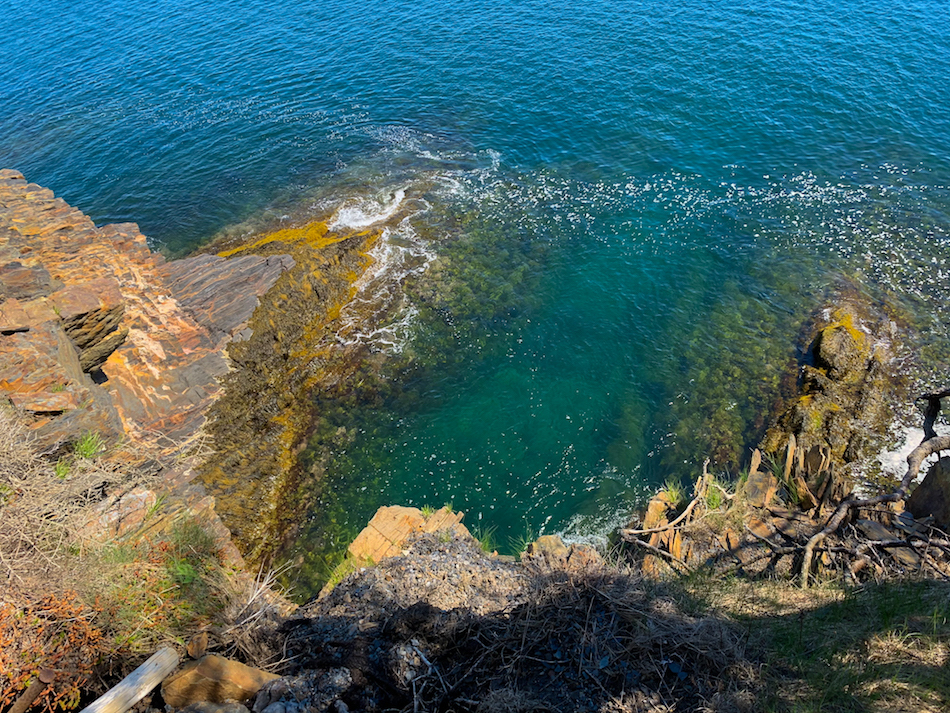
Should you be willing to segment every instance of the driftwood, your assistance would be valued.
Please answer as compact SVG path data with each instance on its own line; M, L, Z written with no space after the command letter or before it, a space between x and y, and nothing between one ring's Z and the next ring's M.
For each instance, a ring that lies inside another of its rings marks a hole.
M934 426L941 409L940 399L950 396L950 389L921 396L916 400L926 402L923 427L925 438L907 457L908 467L899 485L893 492L869 498L850 497L839 503L821 529L809 537L782 533L792 542L780 545L757 533L747 525L743 528L749 536L768 547L769 551L749 559L744 557L739 567L745 567L765 559L779 560L789 555L801 556L799 575L802 588L809 586L816 554L834 555L846 578L856 579L858 573L871 564L879 573L893 566L880 555L889 551L898 567L926 566L945 579L950 579L950 537L932 524L932 517L917 521L911 526L903 526L898 519L893 524L905 536L874 537L869 533L860 534L852 528L849 535L842 531L859 511L870 513L878 512L893 517L895 512L889 505L905 499L926 458L940 451L950 449L950 436L938 436ZM694 490L694 497L681 514L671 521L655 527L640 529L621 529L620 534L624 540L657 556L684 572L692 571L690 564L666 550L639 539L640 536L679 531L689 527L694 520L693 512L704 501L711 487L718 487L729 500L733 498L708 476L708 458ZM785 468L788 473L795 445L793 439ZM908 562L912 556L919 559ZM818 498L824 500L824 492Z
M647 550L653 554L664 558L676 565L685 573L691 573L692 569L681 559L669 552L634 537L625 538L626 541L636 545Z
M42 693L51 682L55 681L55 672L50 669L42 668L36 677L9 710L8 713L24 713Z
M694 488L694 497L681 514L672 521L657 527L645 529L621 529L620 534L624 540L640 545L644 544L635 538L641 535L665 532L676 528L680 523L687 522L690 515L697 504L705 499L709 486L710 480L708 469L710 459L706 458L703 467L703 473L699 480ZM716 485L729 500L732 496L717 484Z
M921 396L917 400L927 402L923 427L925 433L924 440L907 456L908 468L898 488L892 493L865 499L850 498L841 502L823 528L809 539L804 549L801 573L801 587L808 588L815 549L831 534L837 531L853 511L885 503L893 503L904 499L911 483L918 475L923 461L929 456L942 450L950 448L950 436L938 436L933 426L940 411L940 399L950 395L950 389Z
M83 713L124 713L149 693L177 668L180 660L177 652L169 647L161 649L109 691L80 712Z
M641 535L665 532L669 530L673 529L687 518L700 500L700 497L695 497L684 510L682 514L669 523L658 527L646 529L620 529L621 534L626 541L633 541L633 538Z

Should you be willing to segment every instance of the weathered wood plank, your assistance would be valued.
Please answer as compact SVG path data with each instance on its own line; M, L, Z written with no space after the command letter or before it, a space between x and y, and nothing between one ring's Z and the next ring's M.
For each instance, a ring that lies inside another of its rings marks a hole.
M169 646L158 651L117 685L86 708L80 713L124 713L161 683L170 673L176 669L180 661L178 653Z

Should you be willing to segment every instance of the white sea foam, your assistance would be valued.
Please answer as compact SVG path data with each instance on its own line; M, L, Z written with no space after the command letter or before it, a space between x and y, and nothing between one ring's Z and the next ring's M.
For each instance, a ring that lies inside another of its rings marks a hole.
M924 432L921 428L904 426L899 426L896 430L895 441L898 445L892 450L883 450L877 455L877 459L881 465L882 472L889 475L898 481L902 479L907 469L907 456L924 440ZM920 469L918 480L922 479L931 464L936 461L938 455L934 454L924 461ZM934 427L938 435L950 435L950 424L938 424Z
M406 194L404 186L390 192L387 198L376 197L367 199L363 198L349 200L340 206L328 223L329 229L361 229L392 218L401 208Z
M434 249L419 236L412 225L411 218L425 210L421 209L412 216L406 216L395 228L386 228L369 254L373 261L356 283L356 296L342 309L337 337L340 343L350 346L358 344L366 345L396 353L402 350L409 337L417 310L404 295L403 282L407 277L424 273L436 256Z
M500 153L492 151L482 154L431 151L425 145L435 137L399 127L376 130L373 135L396 151L412 153L431 162L471 164L473 168L447 168L422 172L412 177L403 176L405 182L397 188L388 187L369 197L350 198L339 204L327 225L332 229L360 229L383 223L391 223L402 214L398 224L385 227L378 242L369 254L373 262L356 283L356 296L342 309L337 334L338 343L350 346L359 344L394 353L400 352L408 341L418 311L405 294L403 286L407 278L424 273L436 257L436 248L419 235L413 224L429 211L430 205L425 199L412 197L429 190L429 196L440 200L481 202L486 196L486 185L494 186L500 163ZM486 155L490 165L484 166Z

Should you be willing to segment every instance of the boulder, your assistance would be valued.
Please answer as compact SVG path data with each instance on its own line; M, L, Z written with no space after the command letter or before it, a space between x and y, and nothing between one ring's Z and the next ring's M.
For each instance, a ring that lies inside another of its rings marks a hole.
M161 692L165 702L175 708L181 708L202 701L221 703L231 700L238 701L247 701L254 697L265 683L280 677L278 676L217 655L206 655L199 660L189 663L162 683Z
M123 537L142 525L159 500L152 490L140 486L119 497L109 497L95 508L96 515L79 530L80 536L92 539L111 539Z
M374 516L348 548L348 554L358 562L371 561L378 564L382 559L401 553L403 545L410 534L421 532L434 533L442 531L450 531L457 535L470 537L470 533L461 523L463 513L452 511L446 506L426 517L419 508L399 506L386 506L378 509Z
M522 554L523 561L574 572L582 572L602 564L604 559L593 546L577 543L566 546L558 535L545 535L530 543Z
M950 526L950 457L943 457L931 466L923 480L915 489L906 503L906 508L918 521L930 516L938 527L947 530Z
M859 377L864 370L871 353L866 334L849 324L841 323L827 327L820 331L813 347L816 366L827 370L829 378L839 380Z
M235 701L217 703L205 701L190 704L183 709L180 713L250 713L249 709L245 706Z
M560 537L555 535L546 535L540 537L534 542L528 545L525 551L525 558L539 558L548 561L566 560L570 550L564 544Z

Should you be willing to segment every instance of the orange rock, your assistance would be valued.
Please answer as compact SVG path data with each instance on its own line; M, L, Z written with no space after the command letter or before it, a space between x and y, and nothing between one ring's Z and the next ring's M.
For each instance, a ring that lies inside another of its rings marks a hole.
M10 332L27 331L31 324L30 318L22 307L17 299L12 298L0 303L0 332Z
M442 508L426 518L418 508L399 506L380 507L368 524L350 545L348 549L349 554L361 563L368 560L378 562L387 557L401 553L405 542L411 534L418 532L434 533L448 530L457 535L470 537L470 532L460 523L464 513L453 512L446 508Z
M175 708L181 708L195 702L207 701L220 703L229 700L246 701L255 696L262 686L269 681L279 678L279 676L215 655L206 655L199 660L187 664L179 671L169 677L162 683L161 692L165 703Z
M650 500L643 522L642 529L654 529L667 523L667 513L673 508L668 495L665 491L661 491Z
M229 370L223 351L228 341L243 330L261 294L271 287L289 263L286 256L246 256L234 261L211 257L169 263L149 249L145 237L133 223L96 227L89 218L42 187L27 183L18 171L0 170L0 246L5 262L0 267L0 296L13 297L0 305L0 354L21 365L40 355L32 370L42 375L62 371L55 362L78 361L67 353L69 341L59 339L53 347L44 336L36 346L21 341L5 344L11 332L24 332L33 340L39 324L58 323L79 352L80 373L71 376L81 403L95 403L121 422L115 430L147 443L155 443L158 437L182 441L194 435L203 424L205 412L221 391L217 380ZM41 447L50 447L91 427L72 418L48 421ZM46 409L55 404L35 386L36 377L26 374L10 377L0 374L0 386L20 379L21 399ZM101 388L82 375L82 371L99 373L100 368L106 382ZM180 276L175 286L168 283L169 273Z
M761 520L753 517L749 520L748 525L749 528L754 534L763 539L768 539L774 532L774 530L768 526L768 524Z
M79 400L75 393L60 392L56 393L41 391L29 393L14 393L9 395L9 400L16 408L33 413L57 413L78 408Z

